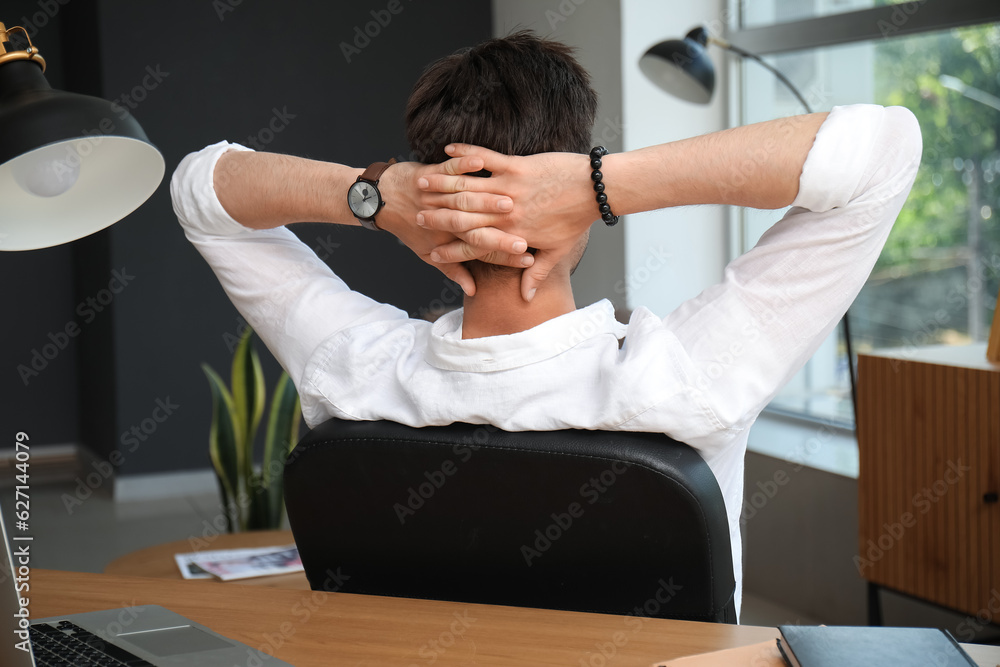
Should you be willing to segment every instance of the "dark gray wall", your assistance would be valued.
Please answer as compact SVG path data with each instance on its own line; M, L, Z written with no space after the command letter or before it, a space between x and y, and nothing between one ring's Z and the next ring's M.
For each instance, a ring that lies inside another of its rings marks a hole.
M120 223L71 247L75 258L75 290L65 285L71 278L63 249L25 253L18 267L28 266L36 283L24 284L24 308L53 294L42 318L25 309L23 340L4 348L8 369L36 340L44 344L47 332L75 317L74 304L105 287L114 269L134 276L105 312L88 325L66 353L64 375L44 374L29 395L15 372L3 387L2 404L26 406L22 415L4 414L4 427L36 430L36 441L79 441L103 457L118 447L126 456L120 472L130 474L206 467L210 398L198 363L206 361L227 376L230 353L225 336L238 333L238 316L202 259L185 240L170 207L168 177L185 154L222 139L244 143L253 135L269 150L363 166L375 160L407 155L401 115L413 81L430 61L491 36L489 3L399 1L402 12L389 16L387 0L326 2L298 0L281 3L187 0L148 2L104 0L68 3L59 17L77 28L90 25L87 52L75 49L80 85L110 100L129 95L132 111L167 160L167 178L146 205ZM295 230L309 245L337 246L328 254L331 265L353 287L414 313L426 308L447 287L442 276L415 258L391 236L331 225L303 225ZM373 20L372 12L391 19L348 63L340 47ZM151 417L159 400L178 407L137 445L122 436ZM264 365L268 387L277 379L279 368L270 358ZM269 135L276 109L281 130ZM80 404L78 426L72 416L74 400ZM59 429L45 421L58 413Z
M50 332L59 342L68 322L74 320L73 253L69 246L20 253L0 253L0 280L6 297L0 332L0 431L6 438L18 431L28 431L32 445L74 442L77 437L78 405L76 383L77 345L67 340L66 348L51 347ZM62 22L61 12L41 10L36 0L4 0L0 13L0 20L8 27L23 26L48 63L47 78L52 86L59 88L65 85L60 33ZM35 363L39 370L32 367L33 349L52 358L41 357ZM22 379L19 365L28 371ZM0 448L14 446L6 441Z

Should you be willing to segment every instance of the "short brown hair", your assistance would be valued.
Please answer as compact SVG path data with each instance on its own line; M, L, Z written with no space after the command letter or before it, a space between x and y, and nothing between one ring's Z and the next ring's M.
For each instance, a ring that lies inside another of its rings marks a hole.
M416 83L408 101L406 112L407 137L415 158L426 163L439 163L449 159L443 148L453 142L470 143L509 155L527 155L550 151L588 153L598 102L597 94L590 85L590 76L572 56L573 49L561 43L541 38L529 31L520 31L503 38L495 38L436 61L427 68ZM504 269L475 261L467 263L478 281L483 268ZM507 269L504 273L520 273L520 269Z
M510 155L526 155L553 151L588 153L598 102L588 74L572 56L573 49L561 43L540 38L529 31L521 31L503 38L492 39L437 61L429 66L416 83L409 99L406 112L407 139L417 158L422 162L439 163L448 159L443 146L453 142L471 143Z

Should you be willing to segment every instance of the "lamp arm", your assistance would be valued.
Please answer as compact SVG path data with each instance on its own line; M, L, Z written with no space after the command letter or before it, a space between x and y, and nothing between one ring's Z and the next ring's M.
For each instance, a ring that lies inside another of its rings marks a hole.
M808 114L813 112L810 106L790 80L777 69L765 61L759 56L718 38L710 37L708 41L722 48L733 52L744 57L754 60L773 73L793 94L805 109Z

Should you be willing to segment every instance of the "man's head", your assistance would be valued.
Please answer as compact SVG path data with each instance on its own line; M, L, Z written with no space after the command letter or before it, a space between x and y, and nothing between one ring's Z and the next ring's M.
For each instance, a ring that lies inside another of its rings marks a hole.
M542 39L525 30L504 38L492 39L442 59L429 66L416 83L408 102L406 114L407 138L418 160L429 163L439 163L449 159L443 148L453 142L471 143L508 155L527 155L550 151L588 153L597 107L597 95L590 85L590 76L572 56L572 49L558 42ZM476 281L502 279L517 281L521 271L473 261L468 265ZM576 259L581 257L586 244L583 240Z

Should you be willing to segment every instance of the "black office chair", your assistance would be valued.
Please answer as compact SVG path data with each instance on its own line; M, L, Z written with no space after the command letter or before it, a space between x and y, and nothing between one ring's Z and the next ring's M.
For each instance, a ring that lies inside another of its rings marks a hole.
M723 497L714 475L694 449L659 434L590 431L506 432L493 427L462 424L417 429L390 422L358 422L330 420L307 434L291 453L285 468L284 488L289 521L312 588L357 593L694 620L735 623L734 580L728 524Z

